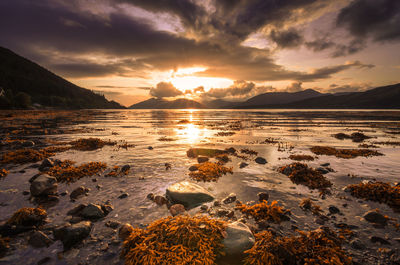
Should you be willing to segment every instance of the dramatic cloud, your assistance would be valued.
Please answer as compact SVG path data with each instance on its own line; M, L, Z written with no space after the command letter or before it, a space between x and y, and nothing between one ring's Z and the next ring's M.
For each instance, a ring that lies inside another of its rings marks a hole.
M289 92L296 92L304 90L302 86L302 82L292 82L288 87L287 85L286 91Z
M400 38L400 1L396 0L354 0L347 6L340 11L337 18L337 25L348 29L351 34L358 38L363 38L370 37L377 41L395 40Z
M300 46L302 44L303 40L302 36L294 29L290 29L288 30L279 32L274 30L272 30L270 34L270 38L281 48L291 48Z
M164 82L159 82L156 87L150 89L149 94L154 97L160 98L169 97L175 97L181 95L183 95L182 91L181 91L176 88L170 83Z
M354 92L360 92L368 90L374 88L368 83L352 83L350 84L343 85L331 84L329 87L326 91L332 93Z

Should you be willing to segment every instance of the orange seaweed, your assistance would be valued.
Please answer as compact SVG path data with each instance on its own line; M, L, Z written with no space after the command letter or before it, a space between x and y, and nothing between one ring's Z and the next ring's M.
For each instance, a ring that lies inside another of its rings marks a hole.
M207 182L212 181L217 181L219 178L228 173L232 174L232 168L230 168L223 166L218 163L210 162L205 162L203 163L194 165L197 167L197 171L190 172L189 175L191 178L197 181L203 181Z
M34 208L24 207L26 208L22 208L15 212L12 216L6 223L10 225L20 225L27 226L38 225L42 223L47 216L47 212L43 209L39 208Z
M250 216L254 218L255 221L269 221L275 223L279 223L283 221L288 219L286 215L291 212L278 205L278 201L272 201L270 205L268 205L268 201L265 200L252 206L248 206L239 202L237 202L236 208L248 217Z
M21 149L14 151L10 151L4 154L3 155L1 160L0 161L1 164L11 164L9 163L17 164L21 164L37 162L54 155L54 153L46 150L44 149L40 150L30 149L26 148L28 149Z
M317 155L322 155L335 156L339 158L351 159L360 156L366 157L375 156L382 156L383 154L378 152L374 150L366 149L337 149L333 147L323 146L315 146L309 149Z
M58 182L62 182L71 183L76 181L81 178L85 177L89 177L94 175L100 172L105 169L106 169L107 165L101 162L93 162L85 163L76 167L72 165L76 162L67 160L51 168L45 173L56 178Z
M116 142L110 140L108 141L104 141L98 138L90 138L86 139L80 139L70 142L70 143L72 146L72 148L77 150L84 151L90 151L102 148L107 145L113 146L116 145Z

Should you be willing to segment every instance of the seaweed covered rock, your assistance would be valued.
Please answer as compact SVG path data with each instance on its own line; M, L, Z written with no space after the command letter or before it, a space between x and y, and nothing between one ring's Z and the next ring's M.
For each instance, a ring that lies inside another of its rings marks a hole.
M289 159L299 161L314 161L314 157L309 155L295 155L293 154L289 156Z
M203 162L205 163L197 164L195 165L197 169L189 173L189 176L193 179L197 181L206 181L204 182L213 181L217 181L219 178L228 173L232 174L232 168L230 168L223 166L218 163L208 162Z
M221 262L222 261L227 264L242 264L242 261L245 256L244 251L248 250L254 245L255 241L254 236L248 226L240 222L234 222L227 225L225 231L226 235L223 241L225 256L221 258Z
M9 173L9 171L5 169L0 169L0 178L6 177Z
M191 216L176 216L163 218L153 222L145 229L134 229L130 235L124 242L123 248L121 256L125 261L125 265L144 264L180 264L184 265L199 264L207 264L211 265L215 264L218 257L222 255L223 251L223 235L225 228L225 223L221 221L199 216L189 217Z
M305 164L299 163L292 163L292 164L282 167L278 169L279 172L286 175L290 178L293 183L297 184L301 184L306 186L311 189L318 189L323 193L327 193L328 191L327 189L331 187L333 184L318 171L314 169L309 167Z
M90 151L94 150L99 149L107 145L112 146L116 145L116 142L110 140L108 141L104 141L98 138L88 138L86 139L80 139L70 142L70 143L72 146L72 148L77 150L84 151Z
M187 208L192 208L197 206L205 202L212 201L214 199L213 195L209 193L206 189L196 184L187 181L183 181L171 185L167 188L166 193L167 197L174 203L183 204Z
M400 186L391 185L390 183L378 182L362 182L364 183L348 185L345 190L351 192L351 195L355 197L387 204L395 210L400 212Z
M359 156L367 157L374 156L382 156L383 154L378 152L374 150L366 149L338 149L333 147L323 146L315 146L310 148L311 152L312 152L317 155L322 155L335 156L339 158L343 158L348 159L355 158Z
M89 221L84 221L74 224L67 224L60 227L55 228L53 232L54 232L54 235L55 239L59 240L63 243L64 249L68 249L79 243L84 239L89 236L90 233L92 228L92 223Z
M264 200L262 202L255 204L251 206L248 206L239 202L237 202L236 208L248 217L250 216L253 217L255 221L267 221L275 223L280 223L280 222L289 220L288 213L289 215L290 211L278 205L278 201L272 201L271 204L268 204L268 201Z
M44 223L44 221L47 217L47 213L44 209L38 208L31 208L25 207L27 208L22 208L15 212L12 216L12 217L5 223L9 225L24 226L38 226Z
M44 174L35 178L32 182L30 188L30 193L34 196L44 196L53 195L57 194L57 186L58 188L57 179L54 177L50 176L46 174Z
M341 240L337 234L328 228L325 228L307 232L298 231L300 236L284 237L274 235L269 231L260 232L255 235L256 241L254 247L244 252L248 255L245 260L245 265L251 265L255 264L260 265L289 265L304 264L315 265L326 264L349 265L353 264L351 259L341 247Z

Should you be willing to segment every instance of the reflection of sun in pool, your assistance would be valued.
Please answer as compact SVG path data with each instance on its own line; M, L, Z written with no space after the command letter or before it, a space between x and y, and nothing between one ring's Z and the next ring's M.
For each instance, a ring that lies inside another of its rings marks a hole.
M181 137L186 138L189 142L194 143L199 138L201 130L193 124L189 123L187 124L185 124L182 130L180 130Z

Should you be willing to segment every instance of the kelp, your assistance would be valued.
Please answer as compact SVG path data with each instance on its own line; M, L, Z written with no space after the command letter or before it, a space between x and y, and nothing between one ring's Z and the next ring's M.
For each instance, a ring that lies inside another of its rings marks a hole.
M5 169L0 169L0 178L2 178L8 175L9 173L9 171Z
M203 163L197 164L194 166L198 169L189 173L189 176L193 179L197 181L203 181L207 182L212 181L217 181L219 178L228 173L233 174L232 169L230 166L229 168L222 165L218 163L210 162L205 162Z
M365 140L366 139L370 139L371 137L359 132L355 132L350 135L343 133L339 133L332 135L334 137L341 140L346 139L350 139L354 142L361 142Z
M130 169L128 168L126 168L122 167L122 168L118 166L114 166L112 170L104 176L107 177L115 177L128 175Z
M293 183L297 184L301 184L306 186L311 189L318 189L322 193L329 193L328 188L332 187L332 183L326 178L318 171L314 169L309 167L305 164L300 163L296 162L286 166L279 168L278 171L286 175L290 178Z
M335 156L339 158L343 158L348 159L355 158L359 156L367 157L374 156L382 156L383 154L378 152L374 150L366 149L337 149L333 147L323 146L315 146L309 149L317 155L322 155Z
M199 156L215 157L215 156L220 154L224 154L227 152L224 150L215 149L203 148L190 148L187 152L187 156L191 158L195 158Z
M228 132L230 131L226 132L222 131L215 134L215 136L225 137L228 136L232 136L237 133L233 132Z
M242 202L237 202L236 209L243 213L248 217L251 216L256 221L267 221L280 224L283 221L288 220L287 215L291 212L278 205L278 201L272 201L269 206L268 201L265 200L261 202L250 206L240 203Z
M136 228L124 242L121 256L125 261L125 265L134 265L138 264L159 265L180 264L184 265L201 264L209 265L216 264L216 259L223 254L223 246L222 242L225 228L226 226L225 222L219 220L215 220L205 216L194 216L194 217L179 215L179 216L163 218L153 222L146 229L140 229Z
M244 148L245 149L241 149L240 152L244 154L246 154L252 156L257 156L258 154L258 152L250 149Z
M289 159L299 161L314 161L314 157L310 155L291 155L290 154Z
M345 188L350 191L351 195L355 197L386 204L398 211L400 211L400 186L394 186L389 183L381 182L370 182L366 183L362 183L349 185Z
M85 163L79 166L72 166L75 162L67 160L51 168L45 173L56 178L58 182L62 182L71 183L76 181L81 178L85 177L89 177L94 175L100 172L105 169L106 169L107 165L101 162L93 162Z
M159 138L158 141L162 141L167 142L172 141L176 141L176 139L165 136L163 136Z
M0 164L19 164L32 163L37 162L54 155L54 153L47 150L46 149L38 150L26 148L27 149L21 149L14 151L10 151L4 154L3 155L1 161L0 159Z
M9 249L10 248L9 243L10 239L5 237L2 237L0 234L0 258L4 257L7 252Z
M26 208L22 208L15 212L12 216L6 223L10 225L35 226L43 223L47 216L47 212L43 209L39 208L34 208L24 207Z
M324 228L308 232L298 231L299 236L283 237L279 236L275 236L269 231L265 231L255 234L256 241L253 247L244 253L248 255L245 259L245 265L292 265L296 264L313 265L331 264L340 265L352 265L352 258L348 256L346 252L341 247L342 241L336 233L328 228Z
M320 206L312 202L310 198L305 198L300 202L299 207L307 211L311 211L313 215L320 215L322 211Z
M85 139L80 139L73 141L70 142L71 146L72 144L72 149L75 149L81 151L90 151L102 148L107 145L112 146L116 145L117 144L115 141L107 140L109 141L104 141L98 138L89 138Z

